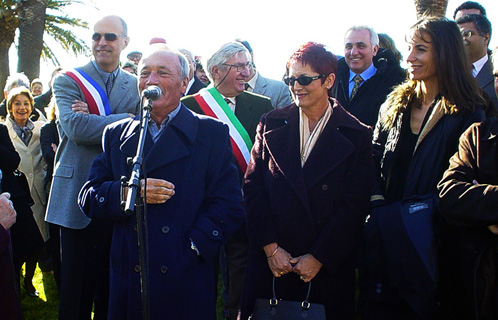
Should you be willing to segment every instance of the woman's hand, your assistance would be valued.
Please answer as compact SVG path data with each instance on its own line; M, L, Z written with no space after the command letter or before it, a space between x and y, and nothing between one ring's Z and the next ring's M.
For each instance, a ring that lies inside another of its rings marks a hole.
M297 257L290 260L290 263L294 265L293 272L297 273L301 278L304 282L308 282L312 280L320 270L323 264L316 259L311 254L307 254L302 256Z
M273 243L265 246L263 248L267 257L268 264L272 272L275 277L279 277L288 273L292 272L292 267L290 263L292 256L285 250L281 247L279 247L277 243Z

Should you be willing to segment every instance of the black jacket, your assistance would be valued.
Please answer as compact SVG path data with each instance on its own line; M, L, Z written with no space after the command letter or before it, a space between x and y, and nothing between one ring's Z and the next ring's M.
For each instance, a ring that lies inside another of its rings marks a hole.
M332 90L332 96L336 98L343 107L362 122L373 127L376 123L380 107L394 86L404 81L406 77L406 73L397 62L392 51L380 48L373 60L374 65L377 69L376 74L362 84L353 99L350 102L349 95L349 82L350 70L344 57L338 61L337 79Z

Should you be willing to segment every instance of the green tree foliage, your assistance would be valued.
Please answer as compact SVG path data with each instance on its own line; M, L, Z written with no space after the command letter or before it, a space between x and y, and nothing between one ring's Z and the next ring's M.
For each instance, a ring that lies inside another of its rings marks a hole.
M51 61L55 65L59 64L53 49L42 39L44 34L50 37L67 52L77 55L86 53L89 49L85 42L72 31L78 28L88 28L88 23L78 18L68 17L65 10L68 6L77 3L83 5L84 1L58 0L0 0L0 88L3 88L5 81L9 74L9 49L15 43L17 30L19 35L17 46L18 58L17 72L24 72L31 79L39 77L40 59Z

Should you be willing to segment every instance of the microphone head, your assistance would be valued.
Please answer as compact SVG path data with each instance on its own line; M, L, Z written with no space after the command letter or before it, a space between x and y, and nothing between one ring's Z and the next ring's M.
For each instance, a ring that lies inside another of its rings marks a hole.
M144 97L151 100L158 100L162 93L160 88L157 86L150 86L146 88L148 89L143 90L142 93L142 97Z

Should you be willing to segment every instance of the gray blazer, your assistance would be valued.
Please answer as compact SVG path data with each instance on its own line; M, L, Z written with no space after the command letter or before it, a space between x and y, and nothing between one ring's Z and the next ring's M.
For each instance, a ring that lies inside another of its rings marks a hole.
M265 78L258 73L258 77L253 92L270 98L272 104L274 108L280 108L291 104L291 96L290 91L287 85L281 81Z
M70 109L75 99L85 101L82 91L76 82L65 74L61 74L54 80L53 89L58 111L57 125L60 138L60 142L55 157L54 175L45 220L61 226L73 229L82 229L89 225L91 220L80 210L77 201L78 194L82 186L87 180L90 166L95 157L102 152L101 141L104 128L109 124L128 117L130 113L137 114L139 96L136 77L128 73L120 71L116 78L109 98L112 114L108 116L101 116L90 114L75 113ZM94 65L91 62L81 68L104 89L105 85Z
M480 87L488 94L492 101L496 109L498 109L498 99L495 90L494 86L493 67L491 57L488 56L488 60L487 61L476 77L476 79Z

